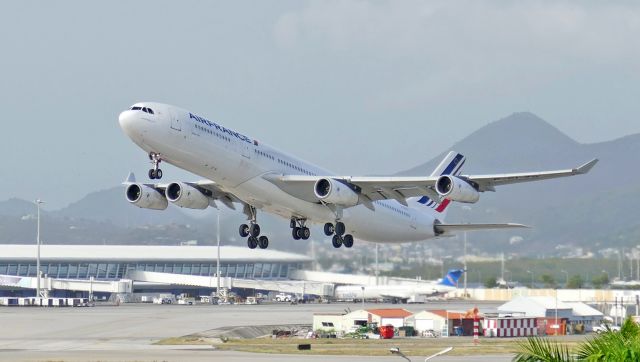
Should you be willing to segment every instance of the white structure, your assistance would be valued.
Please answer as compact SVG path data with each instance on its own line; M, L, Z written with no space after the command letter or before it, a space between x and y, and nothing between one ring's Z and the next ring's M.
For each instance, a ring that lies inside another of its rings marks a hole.
M556 318L556 310L558 319L566 318L569 319L572 317L572 307L564 302L558 301L552 297L518 297L502 305L497 308L500 317L509 316L533 317L538 318Z
M447 318L439 313L435 313L434 311L421 311L409 317L407 323L413 325L415 330L418 335L424 336L429 330L433 330L434 332L439 333L447 326Z
M578 328L578 325L583 325L585 333L592 331L593 326L599 324L603 318L603 313L581 302L567 302L557 301L552 297L519 297L502 305L497 308L500 316L526 317L543 318L548 320L555 319L557 309L557 316L558 320L566 319L568 322L568 328Z
M519 337L534 336L538 335L538 326L536 318L516 317L514 318L487 318L483 320L484 330L483 336L487 337Z
M397 328L407 325L407 319L413 314L407 310L393 308L391 309L370 309L366 310L362 309L344 314L320 313L313 315L313 329L318 330L329 331L334 330L340 333L347 333L352 332L361 326L365 326L374 323L380 326L392 325Z
M75 279L87 279L92 276L97 280L115 280L125 278L128 271L144 271L206 276L216 275L216 258L218 249L214 246L164 246L116 245L43 245L41 249L42 273L54 278ZM308 256L271 250L248 250L244 247L222 246L220 250L220 277L251 279L289 279L289 272L302 268L312 260ZM21 276L36 276L36 245L0 245L0 275Z
M590 332L593 330L593 326L600 324L604 316L603 313L591 307L584 303L578 302L566 302L567 305L571 306L573 315L570 321L573 326L579 324L583 324L585 332Z

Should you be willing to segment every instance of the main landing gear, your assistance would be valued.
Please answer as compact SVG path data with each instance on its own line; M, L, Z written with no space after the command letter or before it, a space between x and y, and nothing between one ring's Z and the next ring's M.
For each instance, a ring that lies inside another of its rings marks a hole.
M148 174L150 179L161 179L163 174L161 168L160 170L159 166L162 160L160 154L155 152L150 152L149 154L149 158L153 166L153 168L149 170Z
M333 235L332 244L335 248L339 248L343 245L347 248L352 248L354 240L351 234L345 234L346 230L345 224L337 220L335 224L329 223L324 224L324 232L327 237Z
M306 219L292 218L290 222L290 227L292 230L292 236L295 241L300 239L305 240L309 239L310 235L310 229L305 226L306 222Z
M248 206L250 214L250 221L249 225L245 224L240 225L239 229L239 233L242 238L248 237L247 244L250 249L254 249L257 247L264 249L268 248L269 242L268 237L260 234L261 230L259 226L256 221L256 209L252 206Z

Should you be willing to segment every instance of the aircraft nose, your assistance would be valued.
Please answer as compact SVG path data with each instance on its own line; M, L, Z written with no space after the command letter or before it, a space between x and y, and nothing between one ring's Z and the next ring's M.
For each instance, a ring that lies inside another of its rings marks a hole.
M118 119L120 127L127 133L128 133L132 132L135 125L137 119L136 112L131 110L126 110L122 112L121 112Z

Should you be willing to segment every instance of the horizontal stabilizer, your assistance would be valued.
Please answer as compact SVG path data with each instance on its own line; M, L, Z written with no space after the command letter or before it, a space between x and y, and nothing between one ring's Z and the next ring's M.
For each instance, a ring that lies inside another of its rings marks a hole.
M512 223L490 223L488 224L438 224L434 226L436 232L441 233L450 233L458 231L467 231L484 230L499 229L522 228L528 228L530 227L522 224Z

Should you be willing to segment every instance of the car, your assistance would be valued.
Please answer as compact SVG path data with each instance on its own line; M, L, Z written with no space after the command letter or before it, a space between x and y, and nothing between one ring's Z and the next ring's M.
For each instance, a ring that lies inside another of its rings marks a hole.
M275 300L278 302L290 302L292 299L291 295L283 293L280 293L276 295Z
M603 333L609 331L619 332L620 330L620 326L608 324L609 323L603 323L601 324L593 327L593 332L598 333Z

